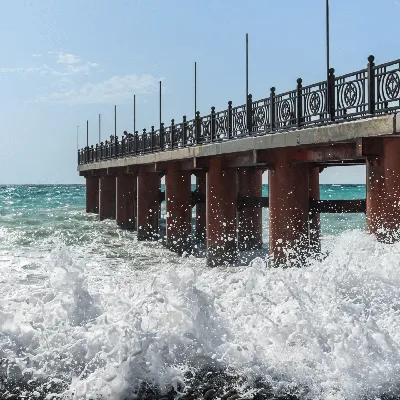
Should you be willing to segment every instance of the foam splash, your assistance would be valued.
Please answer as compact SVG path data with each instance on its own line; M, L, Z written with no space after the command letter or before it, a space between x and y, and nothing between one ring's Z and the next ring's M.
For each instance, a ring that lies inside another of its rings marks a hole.
M74 252L74 247L56 249L36 260L22 259L4 251L0 256L0 357L12 361L15 374L36 379L50 377L68 383L63 389L63 397L71 399L92 398L99 396L108 399L134 398L145 382L165 393L172 387L177 392L184 392L189 370L193 375L210 365L223 370L229 368L250 381L261 377L275 394L298 388L304 398L337 399L355 399L379 397L383 393L398 393L400 363L400 244L386 245L359 231L350 231L329 242L329 254L323 261L311 260L302 268L269 268L262 258L254 259L247 267L206 269L203 261L191 257L171 260L166 250L135 243L137 253L164 260L147 266L146 270L132 270L132 264L122 260L113 269L106 258ZM26 280L27 273L36 275L37 279Z

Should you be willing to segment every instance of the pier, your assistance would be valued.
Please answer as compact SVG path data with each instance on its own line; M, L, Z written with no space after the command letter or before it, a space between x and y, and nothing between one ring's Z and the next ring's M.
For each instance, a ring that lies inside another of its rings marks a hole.
M273 86L264 99L254 101L248 94L246 105L234 106L229 101L227 109L217 112L213 106L209 115L201 116L198 111L193 120L172 121L167 128L162 122L159 127L127 134L124 140L107 141L78 150L78 171L86 180L86 212L98 213L100 219L115 219L121 227L137 230L138 240L149 240L158 237L161 201L166 201L166 244L169 249L182 253L191 247L193 240L205 240L207 251L207 264L212 266L235 262L239 251L260 248L262 244L262 207L268 207L270 220L269 250L270 258L278 262L320 250L320 213L339 212L366 212L367 232L390 244L399 239L400 211L400 60L375 66L374 57L370 55L365 69L339 76L331 68L327 80L305 86L300 78L294 90L279 95ZM325 168L338 165L346 166L366 164L367 199L332 201L319 199L319 174ZM268 171L269 197L262 197L262 171ZM192 232L192 208L196 204L196 232ZM196 191L191 190L191 174L196 175ZM160 191L162 176L165 176L165 194Z

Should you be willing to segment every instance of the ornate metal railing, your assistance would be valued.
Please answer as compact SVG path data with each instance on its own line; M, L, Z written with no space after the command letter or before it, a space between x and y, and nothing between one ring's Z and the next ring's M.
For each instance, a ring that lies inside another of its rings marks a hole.
M374 56L369 56L367 67L359 71L336 77L333 68L329 70L328 80L302 87L302 80L298 78L296 89L282 94L276 94L273 86L268 97L254 102L249 94L246 104L234 107L230 100L226 110L216 112L213 106L210 114L201 117L199 111L193 120L187 121L185 115L179 124L172 120L170 126L164 127L163 122L157 131L153 127L147 132L145 128L142 134L124 132L125 136L122 141L116 137L110 141L86 147L78 151L78 164L84 164L117 158L136 156L145 154L242 138L252 136L272 134L279 132L363 118L393 112L400 109L400 59L395 61L379 65L374 65Z

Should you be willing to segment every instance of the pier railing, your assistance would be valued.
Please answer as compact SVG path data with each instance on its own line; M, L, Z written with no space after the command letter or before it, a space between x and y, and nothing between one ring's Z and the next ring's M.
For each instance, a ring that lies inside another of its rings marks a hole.
M193 119L188 121L184 115L182 122L176 123L173 119L167 128L163 124L156 130L153 125L149 132L144 128L142 134L124 132L125 136L121 141L116 137L111 141L107 141L78 150L78 165L112 159L128 157L182 148L255 136L262 136L279 132L363 118L393 112L400 109L400 59L380 65L374 65L374 56L369 56L367 68L337 77L333 68L329 70L328 80L306 86L302 86L302 79L298 78L296 89L282 94L275 94L275 87L271 88L269 96L254 102L250 93L245 104L233 107L229 100L227 110L217 111L212 106L210 114L201 117L198 111Z

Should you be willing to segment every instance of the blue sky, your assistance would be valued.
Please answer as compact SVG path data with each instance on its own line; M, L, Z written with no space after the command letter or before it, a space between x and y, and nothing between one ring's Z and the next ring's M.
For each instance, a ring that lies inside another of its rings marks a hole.
M243 104L245 95L245 33L249 32L249 90L254 99L268 96L270 86L274 86L281 92L294 88L298 76L306 84L325 79L325 0L282 1L274 0L213 0L158 0L154 1L134 0L71 0L67 1L31 0L3 1L0 17L0 43L3 50L0 54L0 183L68 183L83 182L76 172L76 126L80 126L80 147L85 144L85 123L89 120L90 143L96 143L98 114L102 113L102 130L104 137L113 133L113 105L117 105L117 131L133 130L133 93L137 95L137 129L147 128L158 123L158 80L163 80L163 119L167 126L171 118L193 117L193 64L198 61L198 110L205 114L213 104L218 109L226 108L228 99L235 105ZM331 66L340 74L364 68L368 55L374 54L378 63L399 58L398 17L400 13L400 0L330 0L331 18ZM345 168L329 168L321 174L324 183L361 183L365 181L363 167Z

